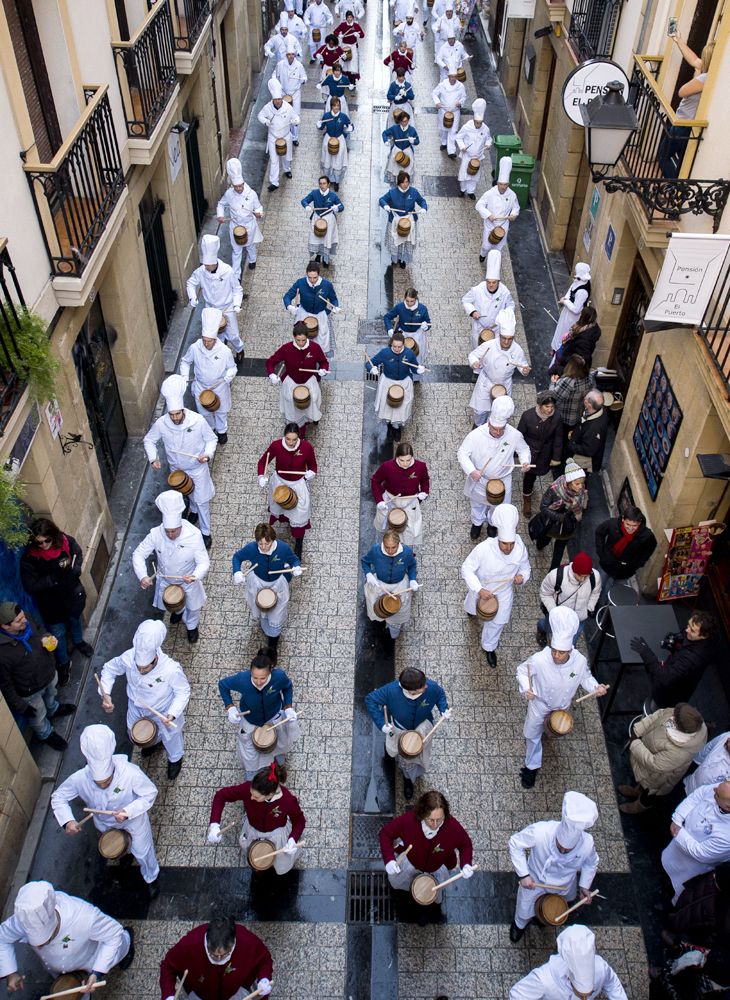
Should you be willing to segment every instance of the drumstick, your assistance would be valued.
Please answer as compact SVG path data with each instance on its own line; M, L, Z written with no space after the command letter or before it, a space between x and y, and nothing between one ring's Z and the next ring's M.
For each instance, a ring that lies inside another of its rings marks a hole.
M292 475L305 475L307 470L281 470L277 469L276 471L279 475L283 474Z
M93 819L93 813L89 813L85 818L80 821L76 824L80 827L84 825L84 824L92 819Z
M295 567L287 567L287 568L275 570L269 570L269 575L291 572ZM307 568L309 567L303 566L298 567L303 570L309 569Z
M437 722L433 727L426 735L423 739L424 744L430 739L442 723L446 721L446 715L441 715Z
M182 976L175 993L173 1000L179 1000L180 995L186 978L189 970L185 969Z
M90 814L111 815L113 816L117 810L112 810L96 809L88 807L84 807L83 811Z
M228 824L219 831L221 835L233 828L237 826L240 821L236 820Z
M159 575L164 578L170 580L176 580L186 582L185 577L166 574L161 572Z
M405 360L402 362L409 367L418 368L419 366L418 364L414 364ZM425 372L429 372L432 370L424 366L424 370Z
M589 896L582 899L566 910L563 914L556 918L556 920L561 922L565 920L569 914L588 903L588 901L598 895L598 890L593 890L589 895Z
M245 1000L253 1000L257 997L261 995L261 991L259 987L257 989L242 999ZM273 980L271 984L273 987Z
M257 861L266 860L273 857L285 852L287 848L283 848L276 850L257 857ZM301 841L295 844L296 848L305 847L307 842Z
M575 700L574 705L576 705L588 699L600 696L595 688L593 691ZM606 689L610 687L610 685L603 685Z
M406 321L401 325L415 327L419 328L422 324L422 322L414 321ZM431 328L432 324L427 324L428 328Z
M303 372L317 374L321 374L321 369L310 369L300 368L300 371Z
M288 722L297 721L305 713L301 712L297 714L296 718L292 718L288 717L273 725L270 727L273 729L277 728L282 725Z
M108 696L108 692L103 689L100 678L98 673L94 672L94 677L100 690L103 697Z
M431 893L434 894L441 889L446 886L464 877L463 871L462 871L448 879L431 887ZM477 865L470 866L475 870L479 867Z
M387 726L389 723L389 718L388 714L387 707L386 705L383 705L384 722Z
M400 864L407 856L414 844L409 844L405 849L399 856L395 858L396 864Z
M533 693L531 668L528 660L527 669L528 691L531 693Z
M174 453L180 455L194 459L199 459L199 454L193 454L173 448L171 449Z
M549 884L534 882L534 887L536 888L548 890L564 890L566 886L560 886Z
M383 591L384 595L389 593L392 596L401 596L408 593L413 593L409 587L405 589L400 591L394 592ZM419 589L423 589L420 586Z
M402 496L399 494L392 498L394 500L400 499L403 500L417 499L419 495L412 495Z
M168 726L174 729L178 729L174 722L170 721L161 713L157 710L143 703L139 703L140 707L144 708L146 710L151 712L164 722Z
M80 987L76 986L65 990L42 996L39 1000L54 1000L54 998L73 995L77 995ZM100 980L88 987L89 990L93 990L106 985L107 981L105 980Z
M516 463L512 465L512 469L517 469L522 467L521 463ZM536 466L537 465L531 464L527 467L530 468L535 468Z
M267 467L268 469L269 461L269 450L267 450L264 468L264 474L265 474Z
M249 567L249 568L244 571L244 577L257 568L259 564L257 563L250 566Z
M71 568L73 569L75 564L76 556L75 552L74 554L71 561Z

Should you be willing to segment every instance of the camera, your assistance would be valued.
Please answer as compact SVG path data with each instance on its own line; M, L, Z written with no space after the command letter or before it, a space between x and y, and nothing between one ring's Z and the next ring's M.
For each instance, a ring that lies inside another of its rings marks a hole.
M677 647L681 643L684 634L680 631L675 633L669 632L665 636L660 642L660 646L671 653L674 652Z

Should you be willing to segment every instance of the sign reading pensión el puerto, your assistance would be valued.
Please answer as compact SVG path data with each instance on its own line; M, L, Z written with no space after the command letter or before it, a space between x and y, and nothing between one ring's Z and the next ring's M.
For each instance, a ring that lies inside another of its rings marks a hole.
M605 93L609 83L616 81L622 84L624 100L628 100L629 81L625 71L616 63L608 59L596 58L582 63L569 74L563 86L562 99L565 112L573 123L584 126L580 111L580 106Z

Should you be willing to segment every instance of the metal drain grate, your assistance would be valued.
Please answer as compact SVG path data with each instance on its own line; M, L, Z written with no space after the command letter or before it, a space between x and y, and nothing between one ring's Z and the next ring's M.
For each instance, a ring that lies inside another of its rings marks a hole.
M356 860L377 860L381 858L379 838L379 832L382 826L393 818L392 815L378 814L351 814L351 857Z
M418 187L419 191L426 196L435 197L456 197L460 195L460 188L457 176L447 175L422 175Z
M362 924L387 924L395 922L395 907L386 872L349 871L348 876L348 922Z
M374 320L359 320L358 326L357 343L360 344L386 346L388 340L382 318Z

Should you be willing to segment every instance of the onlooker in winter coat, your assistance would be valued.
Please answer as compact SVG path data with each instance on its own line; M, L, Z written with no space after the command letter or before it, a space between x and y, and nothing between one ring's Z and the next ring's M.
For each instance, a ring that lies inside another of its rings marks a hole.
M537 642L542 647L546 646L549 627L549 613L555 606L568 607L575 611L578 616L580 623L573 640L574 645L583 630L588 619L595 617L595 612L602 588L600 574L593 569L593 561L588 553L578 552L570 563L550 570L543 580L540 587L540 601L545 614L537 624Z
M569 440L565 457L571 456L579 466L596 474L601 469L605 450L608 427L608 414L604 407L604 398L601 390L593 389L584 396L584 410L579 424L568 433Z
M563 375L567 359L572 355L578 355L584 360L586 367L590 370L595 347L601 335L601 329L597 322L597 312L593 306L585 306L576 322L571 328L568 336L557 352L550 367L550 374Z
M659 661L642 637L632 638L631 647L641 656L651 681L651 697L658 707L665 708L690 699L705 670L717 653L717 625L713 616L706 612L698 611L691 616L684 632L668 636L664 639L670 652L665 661Z
M700 874L687 881L674 909L668 919L668 930L662 936L666 943L676 945L683 941L703 947L707 947L730 940L730 862L725 862L712 871Z
M545 491L541 500L540 510L529 523L528 530L539 551L554 541L553 553L550 570L560 565L568 542L574 535L588 503L588 492L586 488L586 473L570 460L566 465L565 474L557 479Z
M536 478L545 475L551 467L556 468L561 462L563 439L563 427L561 418L556 409L555 396L549 389L537 395L536 406L524 411L521 416L517 428L524 438L530 448L533 468L523 474L523 515L530 518L532 512L531 499Z
M614 580L624 580L634 575L648 560L656 548L657 542L653 533L646 525L644 514L636 507L628 507L623 517L609 518L597 526L595 534L596 549L601 568L609 578L603 583L608 588Z

